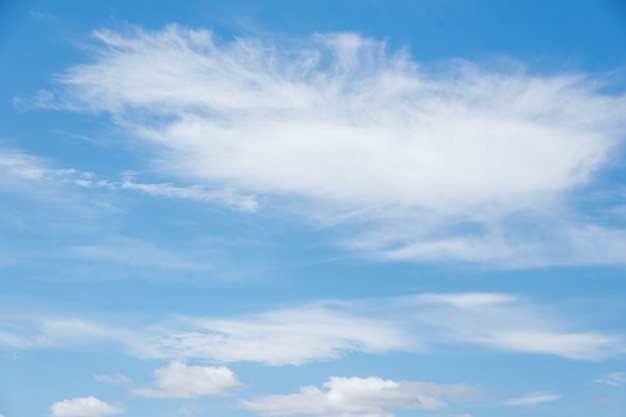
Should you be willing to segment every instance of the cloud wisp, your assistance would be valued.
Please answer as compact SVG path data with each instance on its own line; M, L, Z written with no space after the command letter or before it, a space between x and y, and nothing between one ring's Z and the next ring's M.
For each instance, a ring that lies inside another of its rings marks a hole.
M561 396L548 392L533 392L522 397L514 398L509 399L503 402L504 405L517 406L533 406L541 404L558 400Z
M626 346L623 336L609 333L578 330L571 321L554 312L550 312L548 308L508 294L488 293L463 293L459 294L427 294L408 297L403 301L406 313L411 315L417 328L424 327L430 329L430 337L434 343L452 344L465 343L502 351L557 355L568 359L596 361L626 353Z
M423 294L407 297L335 302L320 302L289 309L282 309L224 318L210 317L176 316L149 323L103 324L85 319L68 318L0 317L0 346L16 350L70 347L99 343L118 344L130 354L138 357L170 360L189 359L221 363L254 362L277 366L300 365L314 361L337 359L353 352L374 354L397 351L421 354L469 345L504 353L553 355L572 360L599 361L626 354L624 335L582 329L573 318L564 317L552 308L507 294L487 293L461 293L457 294ZM173 363L177 369L184 365Z
M368 416L373 417L390 417L394 415L386 409L411 409L438 410L446 407L444 400L456 400L467 399L480 393L481 389L468 386L464 384L444 385L414 381L400 381L384 380L378 377L359 378L331 377L323 385L323 389L313 386L301 387L298 393L286 395L274 395L251 400L243 400L238 403L242 408L266 416L293 416L304 415L334 417Z
M96 381L108 384L115 385L127 385L132 382L130 378L122 374L118 373L112 376L104 374L99 374L93 375Z
M626 258L614 255L626 244L624 231L606 230L576 219L565 201L568 192L590 184L593 174L607 165L612 150L621 145L626 124L626 96L604 94L597 80L577 74L530 75L520 67L497 71L458 61L427 69L404 52L390 53L384 43L349 33L322 34L282 44L239 38L231 42L217 42L211 32L172 25L152 33L135 28L124 34L105 29L94 33L99 43L91 63L74 66L58 78L59 90L40 107L111 114L113 121L156 149L163 173L242 193L288 198L291 210L306 202L302 214L329 222L349 218L364 229L362 234L345 240L347 248L388 259L433 261L443 259L523 265L554 263L625 263ZM606 247L587 256L576 240L576 231L582 228L603 236ZM144 192L177 194L176 190L161 186L159 190L144 187ZM551 246L560 248L556 253L544 251Z
M593 380L593 382L600 384L608 385L616 387L619 387L626 384L626 372L611 372L613 373L606 374L598 377Z

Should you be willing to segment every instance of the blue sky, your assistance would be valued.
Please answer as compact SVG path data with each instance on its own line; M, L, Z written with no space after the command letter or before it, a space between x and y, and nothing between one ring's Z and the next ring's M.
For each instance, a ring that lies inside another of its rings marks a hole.
M0 4L0 363L0 417L208 416L369 417L623 416L626 409L626 284L624 280L626 257L626 7L621 1L274 1L148 2L10 1Z

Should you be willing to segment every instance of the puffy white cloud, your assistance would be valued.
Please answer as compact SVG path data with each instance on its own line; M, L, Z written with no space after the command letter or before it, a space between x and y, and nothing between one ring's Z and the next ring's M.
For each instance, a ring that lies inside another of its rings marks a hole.
M293 416L298 415L337 416L382 416L393 416L385 409L416 409L437 410L447 406L443 399L455 400L467 398L480 392L480 389L470 387L464 384L448 385L443 385L413 381L400 381L384 380L378 377L358 378L331 377L323 385L323 391L314 386L303 386L298 393L286 395L274 395L246 401L240 401L240 406L251 411L270 416Z
M119 373L112 376L104 374L97 374L93 376L97 381L113 385L126 385L131 383L131 378Z
M531 75L519 66L494 72L466 62L451 62L429 70L403 52L391 54L383 43L348 33L327 34L278 45L251 38L217 43L210 32L171 26L149 33L137 28L124 34L102 29L94 34L102 44L91 63L72 67L59 80L61 87L56 97L38 98L39 106L110 113L114 121L158 149L160 166L169 174L240 192L292 198L287 205L292 208L305 201L306 214L330 222L348 219L362 226L364 233L346 238L344 245L354 250L388 259L433 261L445 258L520 266L550 263L624 263L625 231L598 228L571 218L564 194L587 183L620 143L625 125L626 97L602 93L600 82L579 74ZM600 236L604 248L596 250L576 240L578 230L587 228ZM157 187L133 187L154 194L183 195L177 190L162 184ZM197 189L183 198L199 198Z
M561 396L547 392L534 392L522 397L514 398L505 401L502 403L506 405L519 406L532 406L548 402L551 402L559 399Z
M171 363L166 367L160 368L154 371L156 379L153 387L135 389L131 391L137 395L153 398L196 398L202 396L215 396L228 394L231 391L240 387L241 385L232 371L226 367L202 366L188 366L183 362L176 361Z
M111 405L104 402L93 396L77 398L69 400L68 399L52 404L50 408L50 412L53 417L101 417L110 415L121 414L124 410L122 407Z
M621 386L626 383L626 372L611 372L613 373L606 374L598 377L593 380L595 382L601 384L609 385L617 387Z

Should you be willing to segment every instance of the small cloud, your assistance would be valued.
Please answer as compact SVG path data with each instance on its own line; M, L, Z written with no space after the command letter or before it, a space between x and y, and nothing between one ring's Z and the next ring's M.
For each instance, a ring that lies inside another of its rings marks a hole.
M93 376L97 381L113 385L126 385L131 383L131 379L126 376L118 373L113 376L102 374L97 374Z
M232 371L226 367L202 366L188 366L183 362L178 361L170 363L169 366L157 369L154 373L156 380L153 387L135 389L131 391L137 395L152 398L195 398L203 396L216 396L225 395L230 391L239 388L241 385Z
M93 396L88 396L90 397L68 399L52 404L50 408L51 416L54 417L100 417L122 413L124 409L118 406L111 405L104 402Z
M506 405L521 406L532 406L537 405L543 403L554 401L561 397L558 395L547 392L534 392L522 397L514 398L505 401L502 403Z
M463 413L463 414L456 415L455 417L472 417L471 414L467 413Z
M618 387L626 383L626 372L614 372L604 375L600 376L594 379L593 382Z

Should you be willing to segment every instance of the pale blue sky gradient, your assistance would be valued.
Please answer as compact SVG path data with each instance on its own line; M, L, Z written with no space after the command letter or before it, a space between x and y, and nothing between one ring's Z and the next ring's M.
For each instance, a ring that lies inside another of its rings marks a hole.
M208 416L371 417L623 416L626 409L626 285L624 278L626 259L626 6L621 1L237 1L178 2L72 1L10 1L0 4L0 367L0 417Z

